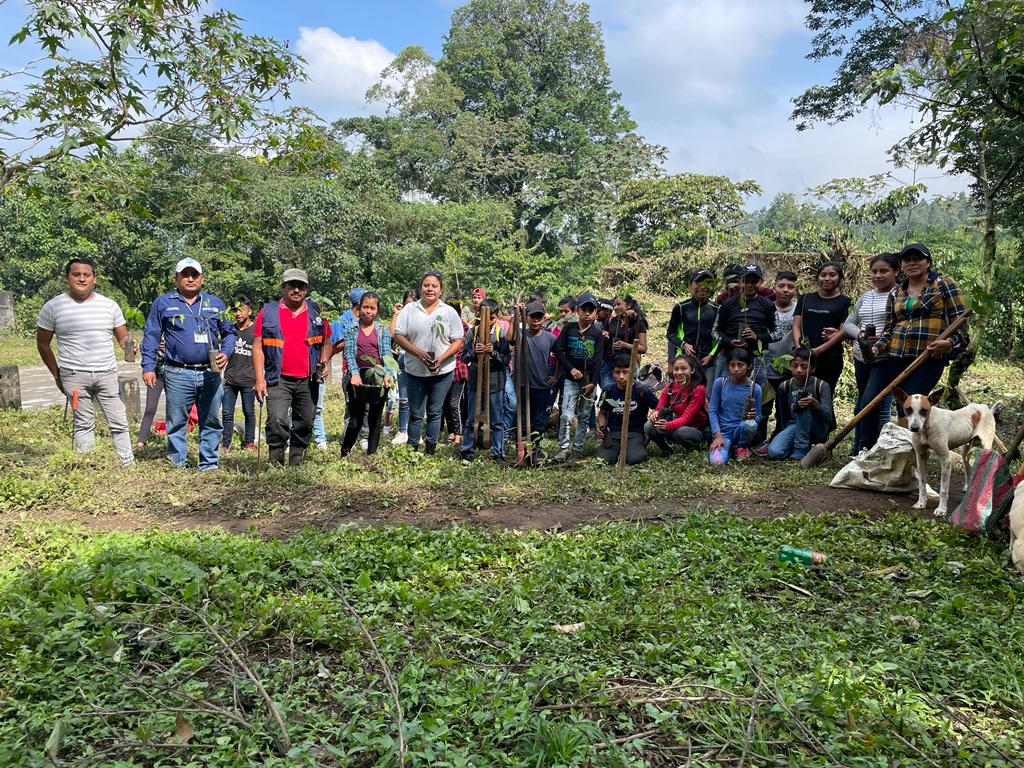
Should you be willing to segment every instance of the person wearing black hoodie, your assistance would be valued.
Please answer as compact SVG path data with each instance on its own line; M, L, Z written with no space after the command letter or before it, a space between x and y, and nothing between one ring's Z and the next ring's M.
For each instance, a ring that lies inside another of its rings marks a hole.
M604 355L604 336L596 326L597 300L589 291L581 294L577 302L578 321L567 323L558 338L555 353L565 377L560 413L559 434L559 450L554 459L562 462L570 457L570 427L573 416L577 417L577 424L571 448L577 453L582 451L588 423L594 411L594 405L591 396L596 386L599 365Z
M697 358L705 380L713 380L716 358L720 344L713 334L720 306L709 298L714 281L714 275L710 270L699 269L692 274L689 281L690 297L679 302L673 308L666 332L668 344L667 360L672 361L682 354L692 355Z
M755 360L768 349L768 344L779 339L776 333L776 309L773 301L758 293L758 287L763 275L761 268L754 264L748 264L744 268L741 280L741 291L738 295L730 297L722 304L717 316L715 332L720 342L716 364L715 379L720 378L726 374L728 355L735 348L745 348ZM758 365L756 381L763 386L765 379L765 365Z

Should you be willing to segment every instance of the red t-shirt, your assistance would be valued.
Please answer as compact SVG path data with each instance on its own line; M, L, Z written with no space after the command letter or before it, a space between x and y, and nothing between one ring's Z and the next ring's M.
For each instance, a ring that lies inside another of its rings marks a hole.
M282 302L278 302L279 323L284 341L282 352L281 376L307 378L311 373L309 363L309 347L306 343L309 322L307 315L308 307L304 304L297 315L293 317L292 313ZM257 316L254 332L254 337L262 337L262 324L263 310ZM330 339L331 326L325 321L322 325L324 341Z

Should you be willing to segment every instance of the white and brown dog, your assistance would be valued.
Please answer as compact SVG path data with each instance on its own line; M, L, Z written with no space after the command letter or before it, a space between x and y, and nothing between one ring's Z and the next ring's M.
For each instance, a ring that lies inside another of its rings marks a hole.
M909 395L898 387L893 390L893 395L902 401L908 428L911 432L917 462L919 495L913 509L925 509L927 501L927 464L929 451L934 451L940 463L941 475L938 507L934 511L934 516L946 516L951 472L950 451L960 447L966 487L969 469L968 454L970 444L976 436L985 449L991 449L994 442L1001 451L1007 450L996 434L996 426L993 408L982 404L971 404L954 411L937 407L944 391L940 389L928 395L917 394Z

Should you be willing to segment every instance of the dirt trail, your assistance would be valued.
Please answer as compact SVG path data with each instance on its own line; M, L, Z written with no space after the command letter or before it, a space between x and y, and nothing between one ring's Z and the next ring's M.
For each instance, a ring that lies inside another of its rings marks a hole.
M33 517L76 521L93 530L136 531L157 528L165 530L219 529L238 534L252 530L255 535L270 538L287 538L308 525L329 530L344 524L366 525L405 524L431 528L445 527L453 523L519 530L565 530L592 524L620 520L653 521L670 519L696 507L723 511L750 519L764 519L802 513L818 514L835 511L854 510L871 515L880 515L893 509L902 509L909 514L928 515L910 509L914 497L904 494L883 494L810 485L750 495L719 493L704 497L660 499L620 506L601 504L586 508L550 503L525 506L506 506L473 510L438 510L384 509L368 511L348 507L332 508L310 506L255 518L241 518L214 512L193 514L170 508L147 512L140 510L130 515L101 515L36 512ZM959 499L959 491L953 491L949 505L953 508Z

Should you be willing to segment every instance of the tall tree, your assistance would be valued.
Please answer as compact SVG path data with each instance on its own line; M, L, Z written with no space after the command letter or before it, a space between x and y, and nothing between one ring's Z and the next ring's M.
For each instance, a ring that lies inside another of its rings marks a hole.
M983 238L980 256L979 316L970 348L951 369L950 383L953 389L973 360L985 327L990 296L999 266L996 229L1002 196L1021 169L1020 160L992 164L993 156L1017 157L1024 132L1024 33L1024 0L965 0L960 3L937 0L810 0L809 27L816 32L810 59L842 58L831 84L812 87L795 100L794 116L802 129L819 120L840 121L857 113L874 99L882 104L899 103L919 110L920 126L897 145L894 154L898 161L907 152L930 159L951 170L972 175L975 200L982 213Z

